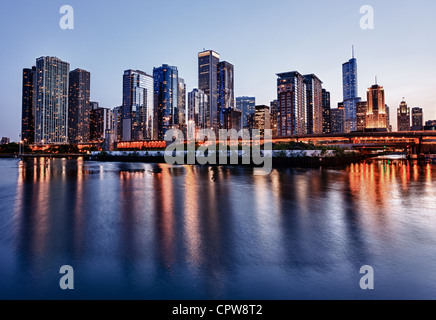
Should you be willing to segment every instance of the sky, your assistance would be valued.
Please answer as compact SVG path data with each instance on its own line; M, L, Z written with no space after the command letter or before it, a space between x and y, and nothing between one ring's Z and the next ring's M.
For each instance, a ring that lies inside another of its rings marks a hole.
M81 68L91 72L91 100L99 102L102 107L113 108L122 104L122 76L125 69L137 69L152 74L153 68L166 64L177 66L181 77L185 79L188 92L198 86L198 65L197 54L204 49L211 49L220 53L221 59L235 65L235 96L254 96L258 105L267 104L277 97L276 87L277 73L297 70L303 74L315 73L323 82L324 88L331 92L332 107L342 100L342 64L351 58L353 44L358 64L359 95L366 100L366 90L376 81L385 88L387 104L391 107L391 122L396 129L396 110L404 96L410 107L423 107L425 120L436 120L436 0L400 1L382 0L365 2L354 0L314 0L310 1L276 0L125 0L121 1L75 0L1 0L0 8L0 135L18 142L21 124L22 69L34 66L37 57L55 56L71 64L70 69ZM63 16L59 11L63 5L71 5L74 10L74 30L62 30L58 23ZM360 8L364 5L371 5L374 10L374 30L363 30L360 26L361 15Z

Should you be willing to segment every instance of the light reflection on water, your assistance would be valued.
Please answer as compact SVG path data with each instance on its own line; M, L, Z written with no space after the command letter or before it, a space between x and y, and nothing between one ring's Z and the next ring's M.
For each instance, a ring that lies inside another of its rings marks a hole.
M24 162L0 160L0 278L0 298L86 298L185 299L297 299L436 298L435 171L434 166L403 162L379 162L355 164L344 170L310 169L291 169L275 170L268 176L253 175L252 169L233 167L179 167L163 164L95 163L82 161L41 159ZM76 275L76 290L67 293L59 290L59 267L66 264L73 265ZM370 264L376 271L376 291L362 292L359 287L359 267Z

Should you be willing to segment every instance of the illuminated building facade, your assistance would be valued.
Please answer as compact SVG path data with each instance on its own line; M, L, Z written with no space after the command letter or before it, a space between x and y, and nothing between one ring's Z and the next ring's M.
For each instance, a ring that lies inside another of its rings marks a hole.
M226 128L225 114L229 111L235 108L234 83L234 66L226 61L218 62L218 69L217 73L218 79L217 78L218 92L218 114L219 128Z
M356 125L357 123L356 131L359 132L364 132L367 127L367 118L368 108L368 104L366 101L362 101L357 103L356 110Z
M267 106L262 105L264 106L257 106L255 107L256 111L255 112L254 129L256 129L260 131L260 136L263 137L265 136L265 130L267 130L271 129L271 127L270 108Z
M123 131L122 136L122 141L140 141L148 139L153 139L155 135L154 120L154 98L153 77L144 72L136 70L125 70L123 77L123 118L122 127Z
M357 60L352 53L354 57L347 62L343 64L343 97L344 113L345 117L344 121L345 127L344 129L346 133L356 131L357 127L357 120L356 116L357 108L357 103L361 101L361 98L358 97L358 89L357 66Z
M412 126L411 131L421 131L424 129L423 110L424 109L420 108L417 107L412 109Z
M322 89L322 110L323 124L322 122L323 129L323 133L328 135L331 131L331 113L330 115L331 108L331 104L330 91L329 93L326 89Z
M114 115L113 110L105 108L101 108L99 107L95 108L96 105L94 103L94 108L90 112L90 138L91 142L101 142L105 140L106 134L108 132L114 132Z
M323 134L323 121L322 90L322 82L314 73L309 75L304 75L304 80L306 96L306 121L307 127L306 134Z
M241 125L242 129L247 128L249 128L249 120L251 116L255 114L256 101L255 97L248 97L245 96L241 97L237 97L236 100L236 110L240 111L241 113L241 119L242 123Z
M384 88L376 84L368 89L367 96L367 101L368 107L366 121L366 129L376 129L382 131L387 130L387 126L385 97L385 93Z
M271 116L270 114L271 120L271 126L273 138L278 136L278 116L279 112L278 107L278 102L277 100L273 100L270 104L270 110Z
M344 108L342 103L340 103L337 109L331 109L331 133L344 133L345 131L345 113Z
M402 101L397 111L397 119L398 131L401 132L406 131L410 131L411 127L410 120L410 109L405 101Z
M69 63L62 61L55 57L46 57L36 59L36 89L35 93L36 97L35 110L35 144L68 144L68 101L69 79L69 71L70 67Z
M68 114L69 142L73 144L89 143L90 139L90 113L91 109L90 102L90 72L81 69L77 69L69 72L69 103Z
M188 123L194 124L199 129L205 129L209 128L208 125L208 115L210 114L209 109L208 96L202 90L198 89L194 89L193 91L188 94Z
M178 128L184 132L186 131L186 85L184 79L183 79L179 77L178 80L178 115L176 121L177 125L178 123Z

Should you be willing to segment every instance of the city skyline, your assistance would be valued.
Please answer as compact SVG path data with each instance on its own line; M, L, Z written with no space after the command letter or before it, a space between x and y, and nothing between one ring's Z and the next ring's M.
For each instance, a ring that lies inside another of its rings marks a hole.
M230 61L235 67L235 96L255 96L258 105L269 105L276 97L276 73L299 69L304 74L313 72L323 80L325 89L330 92L332 108L342 100L341 65L351 57L351 45L355 45L355 55L359 62L358 80L360 97L371 87L375 75L379 76L379 82L386 90L386 102L391 109L392 125L396 129L396 118L394 112L404 96L411 108L419 107L424 109L424 122L436 118L436 97L432 89L436 83L436 76L431 63L435 45L422 41L427 31L426 25L432 20L424 18L412 25L402 25L398 22L417 11L421 14L421 9L390 2L374 6L376 14L375 30L362 30L359 26L359 3L354 1L340 6L337 10L328 10L329 16L323 18L323 9L332 4L319 3L312 14L316 21L312 28L329 27L320 35L306 31L296 39L289 36L289 48L283 53L270 48L279 40L274 34L274 27L288 25L288 20L278 19L270 26L256 26L256 19L274 11L277 18L283 18L285 13L277 13L276 6L261 5L259 1L253 8L248 8L245 1L232 6L232 17L236 18L245 10L249 10L252 17L243 19L250 31L239 29L237 25L226 26L221 32L232 35L228 38L200 31L198 39L191 39L187 34L199 28L190 23L185 23L184 46L179 51L167 50L166 44L157 40L158 35L145 29L144 36L160 45L154 49L141 50L141 45L132 52L116 50L112 48L124 45L132 36L123 34L124 28L118 22L108 21L117 17L116 11L125 12L127 7L110 4L107 12L103 14L96 4L70 3L75 8L76 30L61 30L58 25L60 16L56 5L43 3L37 5L31 3L19 11L29 24L41 26L45 39L38 39L30 33L24 33L27 27L15 24L16 30L14 38L5 33L6 27L1 30L6 46L2 68L5 72L0 81L2 99L0 108L4 116L0 120L0 136L7 136L16 141L20 131L22 82L21 73L37 56L54 55L71 64L71 69L82 68L92 73L91 100L100 102L101 106L111 108L121 105L122 89L120 74L127 69L142 70L151 75L153 68L166 63L177 66L184 77L188 92L197 87L197 63L196 54L204 49L219 51L224 61ZM186 5L175 3L167 4L181 9L180 18L185 21L200 13L195 0ZM288 3L277 1L284 12L303 12L307 4ZM94 49L84 54L75 47L82 36ZM47 14L47 19L39 25L34 17L34 12ZM2 12L17 10L14 4L1 4ZM88 22L94 14L98 14L100 24ZM426 82L417 84L413 79L426 76ZM340 14L344 17L340 22L330 23ZM258 30L265 41L255 41ZM150 10L161 8L160 4L150 4ZM5 15L2 24L11 22L11 17ZM331 40L315 41L332 34ZM134 1L129 1L139 7L144 6ZM434 3L428 2L428 7L436 7ZM318 45L329 50L318 50ZM302 46L294 46L296 40ZM403 34L400 40L396 33ZM248 49L248 42L254 45ZM373 47L377 47L377 52L373 52Z

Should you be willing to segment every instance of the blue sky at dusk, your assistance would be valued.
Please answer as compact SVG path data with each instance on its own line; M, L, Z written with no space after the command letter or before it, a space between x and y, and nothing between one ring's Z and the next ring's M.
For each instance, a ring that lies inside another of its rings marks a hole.
M113 108L122 104L122 74L125 69L140 69L152 75L152 69L165 63L177 66L181 77L185 79L188 92L198 86L197 65L197 53L205 48L219 52L222 59L235 65L235 96L255 96L258 104L267 104L276 97L276 73L297 70L302 73L315 73L324 83L324 87L332 93L332 108L342 99L342 64L351 58L351 47L354 43L358 65L359 93L366 101L366 89L374 83L375 75L386 91L387 104L391 107L392 124L396 130L395 110L404 96L410 107L423 107L425 120L436 120L436 2L432 0L418 1L394 1L386 0L369 2L336 0L298 1L286 0L228 0L212 1L208 0L164 1L160 0L90 1L8 1L0 1L1 72L0 77L0 135L18 140L21 112L22 68L34 66L37 56L56 56L71 64L71 70L79 67L91 71L91 99L99 102L102 107ZM67 4L75 9L75 30L63 30L59 27L60 7ZM375 30L362 30L359 25L361 15L359 11L362 5L373 5L375 12Z

